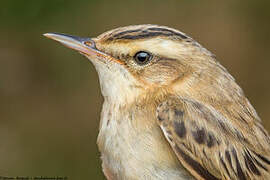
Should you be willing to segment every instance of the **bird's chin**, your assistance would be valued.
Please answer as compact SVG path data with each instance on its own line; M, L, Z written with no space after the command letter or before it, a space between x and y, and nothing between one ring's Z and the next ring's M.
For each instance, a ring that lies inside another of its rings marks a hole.
M84 53L81 52L79 53L86 57L89 61L95 65L98 64L103 64L105 68L106 67L107 67L109 63L106 61L107 60L101 57L98 57L94 56Z
M101 91L102 94L105 99L106 100L111 102L112 103L119 103L119 105L123 105L130 102L134 100L139 93L138 93L136 88L135 88L134 84L136 84L136 79L122 66L116 63L110 62L112 63L105 63L101 61L94 59L88 57L88 58L93 64L98 74Z

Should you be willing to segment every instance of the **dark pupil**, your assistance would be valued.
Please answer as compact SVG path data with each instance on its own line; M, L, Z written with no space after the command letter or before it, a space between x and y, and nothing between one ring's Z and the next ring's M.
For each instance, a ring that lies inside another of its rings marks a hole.
M150 55L148 53L144 52L140 52L136 54L136 60L140 63L144 63L149 59Z

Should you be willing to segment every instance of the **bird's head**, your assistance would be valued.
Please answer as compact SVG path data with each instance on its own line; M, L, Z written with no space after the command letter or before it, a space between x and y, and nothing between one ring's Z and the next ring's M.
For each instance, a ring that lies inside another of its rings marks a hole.
M48 33L43 35L60 42L68 47L76 50L87 57L94 65L98 73L103 96L113 101L126 102L131 101L139 97L149 96L171 91L174 85L182 84L183 88L192 80L191 76L195 74L200 74L199 70L207 67L212 58L212 54L203 48L196 42L185 34L174 29L163 26L151 25L137 25L119 28L106 32L95 38L83 38L67 35L55 33Z

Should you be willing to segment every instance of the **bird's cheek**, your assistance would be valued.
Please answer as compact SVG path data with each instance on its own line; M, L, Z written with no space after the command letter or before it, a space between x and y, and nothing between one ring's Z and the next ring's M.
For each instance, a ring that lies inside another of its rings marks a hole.
M176 79L178 75L177 71L172 69L167 69L166 67L162 67L156 68L152 67L154 68L149 68L148 70L144 71L142 76L146 82L153 85L160 86L168 85Z
M152 87L160 87L165 85L165 86L170 84L173 80L171 77L165 76L161 74L157 75L154 75L144 76L143 81L147 84Z

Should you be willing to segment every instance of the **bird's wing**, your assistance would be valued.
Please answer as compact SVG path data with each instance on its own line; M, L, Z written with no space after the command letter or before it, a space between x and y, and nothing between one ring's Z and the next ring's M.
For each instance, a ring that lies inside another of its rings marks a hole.
M157 109L157 120L165 136L181 163L195 178L208 180L227 179L238 179L242 180L251 179L270 179L270 166L269 137L261 125L256 123L249 125L250 130L248 135L244 135L232 122L225 118L212 107L208 107L198 102L190 100L185 100L178 98L172 98L160 104ZM263 146L257 146L259 143L266 140L268 141L268 146L265 150ZM253 133L256 125L256 133Z

